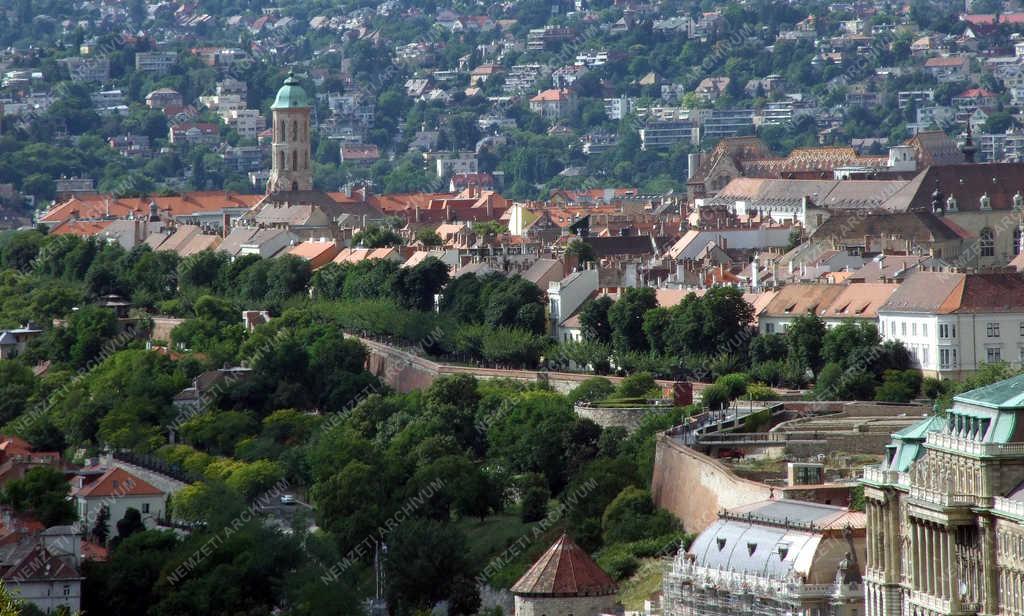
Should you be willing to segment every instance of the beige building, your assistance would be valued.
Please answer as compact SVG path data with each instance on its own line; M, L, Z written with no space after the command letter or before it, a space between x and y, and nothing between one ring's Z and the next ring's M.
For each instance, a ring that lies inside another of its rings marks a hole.
M868 535L865 580L866 615L875 616L1017 615L1024 613L1024 429L1020 420L1024 415L1024 375L955 396L951 409L894 434L883 464L865 468L864 477Z
M308 191L313 189L313 175L310 160L310 120L311 106L307 95L300 85L294 74L290 74L279 91L271 108L273 117L272 168L267 187L267 194L284 191Z

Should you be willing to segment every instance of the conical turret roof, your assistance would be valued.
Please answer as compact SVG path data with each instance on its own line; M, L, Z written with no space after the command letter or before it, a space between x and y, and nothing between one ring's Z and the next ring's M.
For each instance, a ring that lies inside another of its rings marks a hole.
M616 584L608 574L604 572L588 554L563 533L559 538L512 587L511 591L516 595L537 596L598 596L611 595L617 592Z

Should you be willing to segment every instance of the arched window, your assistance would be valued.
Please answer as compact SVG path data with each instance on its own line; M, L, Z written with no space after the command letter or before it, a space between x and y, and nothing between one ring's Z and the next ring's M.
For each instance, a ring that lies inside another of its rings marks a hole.
M308 118L304 120L304 138L303 140L307 142L309 141L309 122Z
M279 124L278 141L282 141L286 139L286 125L284 120L280 120Z
M1018 256L1021 252L1022 246L1021 247L1022 234L1022 230L1020 226L1019 226L1014 229L1013 240L1013 254Z
M295 120L293 120L292 126L291 141L298 141L298 122Z
M308 170L309 166L309 154L308 150L304 152L304 167L302 167L306 170Z
M284 170L285 166L285 153L281 150L278 155L278 169L280 170Z
M292 170L297 170L299 169L298 160L298 152L293 150L292 155Z
M986 227L981 230L979 234L979 242L980 256L985 257L993 257L995 252L994 249L994 234L991 228Z

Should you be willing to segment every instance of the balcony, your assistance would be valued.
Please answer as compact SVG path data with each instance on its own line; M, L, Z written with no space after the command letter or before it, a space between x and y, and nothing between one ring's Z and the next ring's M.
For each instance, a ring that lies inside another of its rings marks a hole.
M988 457L1001 456L1007 457L1014 456L1024 456L1024 443L986 443L962 438L954 435L935 432L927 434L926 445L932 447L973 456L984 456Z
M891 485L906 487L910 487L909 473L886 469L876 465L865 466L862 479L866 482L874 484Z
M920 591L911 591L910 598L910 602L915 605L931 611L946 614L964 615L977 614L980 610L980 605L976 603L964 602L954 602L948 599L936 597Z
M919 486L910 486L910 497L917 500L945 507L963 507L986 506L985 499L986 498L968 494L956 494L947 492L940 490L931 489Z
M1021 518L1024 518L1024 502L996 496L994 499L993 510L997 512L1014 516Z

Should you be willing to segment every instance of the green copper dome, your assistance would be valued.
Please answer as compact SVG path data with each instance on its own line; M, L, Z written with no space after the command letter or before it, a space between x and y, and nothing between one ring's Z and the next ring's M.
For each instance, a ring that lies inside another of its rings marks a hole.
M272 110L280 109L301 108L306 108L310 106L308 100L307 94L300 85L293 72L290 72L282 87L279 89L274 102L271 107Z

